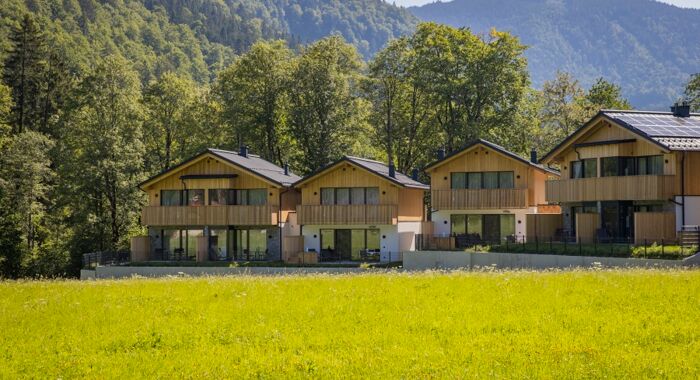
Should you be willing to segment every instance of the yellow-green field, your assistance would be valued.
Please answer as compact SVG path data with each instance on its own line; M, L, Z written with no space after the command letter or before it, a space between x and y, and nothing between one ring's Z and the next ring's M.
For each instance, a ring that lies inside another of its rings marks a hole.
M340 276L215 278L81 282L73 281L17 282L0 283L0 378L291 378L313 377L328 378L462 378L481 377L532 378L697 378L700 374L700 271L633 271L513 272L445 274L376 274Z

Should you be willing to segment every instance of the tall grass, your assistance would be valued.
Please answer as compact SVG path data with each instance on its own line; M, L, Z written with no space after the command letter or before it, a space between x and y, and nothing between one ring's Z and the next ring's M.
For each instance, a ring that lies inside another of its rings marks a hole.
M390 274L101 281L97 282L56 281L0 283L0 378L302 378L310 376L324 378L460 378L483 377L531 378L698 378L699 373L700 331L700 271L625 270L607 271Z

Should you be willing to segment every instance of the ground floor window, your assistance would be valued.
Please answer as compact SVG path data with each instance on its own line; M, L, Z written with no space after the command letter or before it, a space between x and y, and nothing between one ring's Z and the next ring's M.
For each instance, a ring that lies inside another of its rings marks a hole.
M461 237L461 245L466 245L475 244L481 242L500 242L515 235L515 216L512 214L455 214L451 216L451 235Z
M379 252L380 248L380 229L320 229L321 247L321 253L322 259L329 260L361 260L363 252L371 251L374 252Z
M240 260L261 260L267 256L268 249L267 246L267 229L235 229L235 259Z
M193 259L196 257L197 247L197 238L204 236L204 231L200 229L166 229L161 230L162 242L161 247L155 255L165 260L178 260Z

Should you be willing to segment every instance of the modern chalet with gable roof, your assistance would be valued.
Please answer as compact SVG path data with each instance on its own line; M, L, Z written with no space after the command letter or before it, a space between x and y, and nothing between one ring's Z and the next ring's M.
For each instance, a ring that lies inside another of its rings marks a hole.
M429 187L413 178L397 172L392 165L388 166L378 161L355 157L347 156L309 175L293 185L301 191L301 203L297 208L297 216L303 238L304 251L315 253L319 261L340 261L378 259L382 261L400 261L400 252L414 250L415 235L420 233L424 215L424 195Z
M497 243L505 240L516 241L523 241L530 235L534 234L536 221L535 214L559 214L559 207L545 205L545 180L560 177L557 171L536 163L536 152L533 153L530 161L495 144L483 139L479 139L446 156L443 149L438 152L438 160L428 165L424 170L431 178L431 213L433 239L448 238L449 242L441 248L456 248L483 243ZM428 248L435 248L425 238L422 245ZM528 221L532 221L530 227L528 232Z
M564 228L579 241L601 240L633 242L637 243L675 239L685 225L700 225L700 114L690 114L688 105L677 105L672 108L673 112L659 112L603 110L542 158L541 162L548 165L557 164L561 169L561 180L546 182L546 201L561 204Z
M142 209L141 223L148 228L149 236L132 243L132 261L163 260L229 261L234 260L280 260L282 251L283 235L293 234L293 214L300 195L292 186L300 177L249 152L247 147L242 147L239 152L209 149L147 180L138 186L148 194L149 204Z

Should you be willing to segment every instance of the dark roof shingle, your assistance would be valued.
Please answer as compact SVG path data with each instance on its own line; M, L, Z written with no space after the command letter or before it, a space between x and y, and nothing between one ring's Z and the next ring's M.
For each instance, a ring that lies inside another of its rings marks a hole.
M284 186L288 187L301 178L290 171L288 175L284 173L284 169L258 156L249 153L246 157L242 156L237 152L209 148L208 151L238 166L248 170L260 176Z

